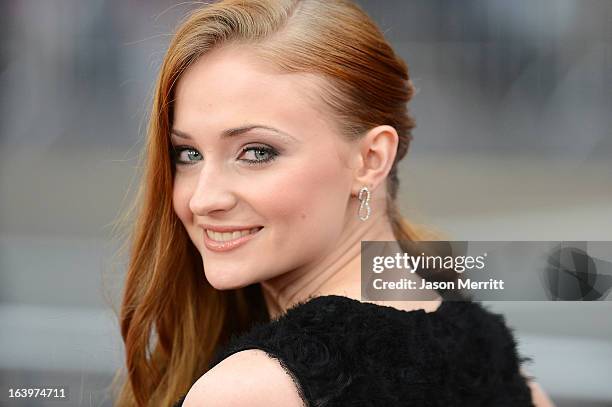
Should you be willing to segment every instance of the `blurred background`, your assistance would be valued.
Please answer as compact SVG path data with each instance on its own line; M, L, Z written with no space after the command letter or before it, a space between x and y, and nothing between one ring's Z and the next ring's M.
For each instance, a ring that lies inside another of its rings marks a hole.
M111 406L108 389L113 371L123 363L118 324L111 305L117 309L126 259L115 254L121 242L113 238L112 224L131 201L138 179L137 155L143 144L154 81L173 29L195 3L162 1L1 0L0 9L0 381L2 394L0 405L8 405L7 388L52 385L70 386L70 406ZM414 143L401 168L401 204L408 218L448 233L455 240L612 240L612 0L377 1L356 1L370 13L408 65L417 93L409 107L417 121ZM527 368L559 406L612 406L612 301L590 302L487 302L488 307L503 314L515 332L521 353L535 359ZM22 400L19 405L44 405Z

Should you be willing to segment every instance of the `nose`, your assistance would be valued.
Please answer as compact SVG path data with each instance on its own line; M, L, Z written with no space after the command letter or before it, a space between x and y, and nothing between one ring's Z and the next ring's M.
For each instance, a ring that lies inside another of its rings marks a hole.
M202 167L195 188L189 202L189 207L193 214L200 216L205 216L216 211L227 211L233 208L236 204L236 196L231 190L233 183L228 176L223 174L223 171L210 165Z

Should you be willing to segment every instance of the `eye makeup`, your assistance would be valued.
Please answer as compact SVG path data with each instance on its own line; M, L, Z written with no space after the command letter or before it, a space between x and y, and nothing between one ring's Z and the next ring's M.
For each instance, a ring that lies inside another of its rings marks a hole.
M248 153L252 152L254 157L253 159L244 159L238 160L248 164L249 165L260 165L274 160L280 154L277 150L269 146L257 145L259 146L248 146L242 148L240 156L246 155ZM188 145L172 145L171 152L170 151L173 164L179 166L192 165L202 160L203 158L201 153L196 149Z

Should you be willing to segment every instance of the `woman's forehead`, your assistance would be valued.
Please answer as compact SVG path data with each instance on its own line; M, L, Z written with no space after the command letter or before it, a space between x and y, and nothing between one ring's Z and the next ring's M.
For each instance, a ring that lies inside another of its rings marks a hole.
M204 125L214 127L220 126L225 127L230 123L270 121L295 132L304 127L328 126L322 103L316 96L317 90L320 83L313 75L297 74L280 74L268 69L255 58L239 49L220 49L202 57L186 70L178 81L175 95L173 124L185 131L189 128L195 129Z
M294 73L279 73L273 69L272 65L264 63L250 51L235 47L231 47L212 51L200 58L183 73L177 85L177 97L185 97L204 101L222 98L227 98L234 103L239 98L250 101L249 97L257 97L253 102L269 99L273 97L282 99L287 103L305 101L307 92L316 92L318 83L317 78L313 75Z

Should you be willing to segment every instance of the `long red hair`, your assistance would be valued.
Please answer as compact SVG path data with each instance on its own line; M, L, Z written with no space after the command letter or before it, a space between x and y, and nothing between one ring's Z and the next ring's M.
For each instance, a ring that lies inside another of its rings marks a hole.
M115 403L119 406L170 406L204 373L214 351L233 335L248 329L252 322L269 319L259 284L235 290L221 291L215 289L206 281L200 256L172 207L172 192L174 170L171 162L169 132L172 122L174 89L183 72L201 56L221 45L231 42L251 45L257 54L280 72L311 73L323 78L327 84L320 94L321 100L337 120L339 132L350 140L356 140L373 127L383 124L394 126L399 136L399 145L394 164L387 178L387 212L397 240L425 240L431 237L413 227L400 215L396 201L398 187L397 164L407 153L415 124L406 107L414 92L405 62L397 56L373 21L356 5L347 0L226 0L204 6L192 12L179 26L170 44L159 73L151 111L144 154L144 173L135 208L135 223L129 244L129 262L120 313L121 332L125 345L125 368L118 372L114 382L121 387Z

